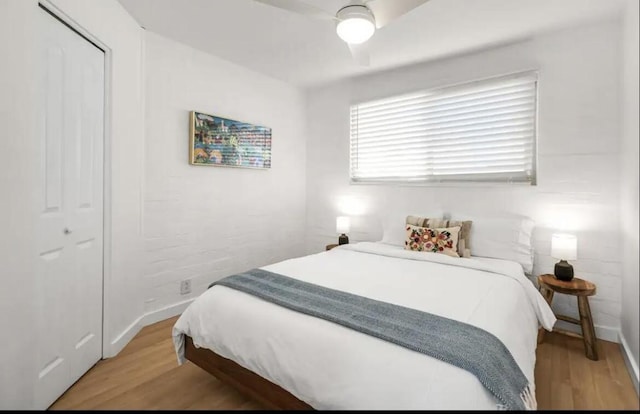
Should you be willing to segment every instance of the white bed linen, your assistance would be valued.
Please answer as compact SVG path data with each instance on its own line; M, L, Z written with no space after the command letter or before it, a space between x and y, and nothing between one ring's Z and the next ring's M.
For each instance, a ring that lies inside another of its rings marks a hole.
M321 319L298 313L224 286L214 286L199 297L186 309L173 328L174 342L179 362L184 363L184 334L189 335L197 347L204 347L234 361L282 387L317 409L496 409L496 401L473 374L428 356ZM381 243L359 243L340 246L329 251L273 264L263 269L308 282L428 312L468 323L493 333L505 344L529 381L534 384L535 353L538 322L547 329L552 329L556 317L517 263L497 259L453 258L439 254L414 252Z

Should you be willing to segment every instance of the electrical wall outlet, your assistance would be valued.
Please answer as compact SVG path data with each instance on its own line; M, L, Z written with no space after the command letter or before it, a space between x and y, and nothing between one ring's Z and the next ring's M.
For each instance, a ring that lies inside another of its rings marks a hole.
M180 288L180 293L181 295L185 295L191 293L191 280L188 279L186 280L181 281Z

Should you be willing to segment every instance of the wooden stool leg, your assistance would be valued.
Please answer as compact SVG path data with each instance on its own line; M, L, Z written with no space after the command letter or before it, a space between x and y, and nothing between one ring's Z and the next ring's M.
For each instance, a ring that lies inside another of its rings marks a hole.
M594 329L592 317L588 300L588 297L584 296L578 296L578 305L583 338L586 356L592 360L598 360L596 337Z
M549 305L550 307L554 296L554 291L550 289L544 288L541 285L540 289L543 296ZM544 341L545 334L546 332L544 328L540 328L538 334L537 343L540 344Z

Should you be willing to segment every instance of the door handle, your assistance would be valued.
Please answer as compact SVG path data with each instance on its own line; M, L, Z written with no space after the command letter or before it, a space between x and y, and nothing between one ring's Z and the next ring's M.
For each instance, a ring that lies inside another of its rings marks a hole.
M68 235L72 233L72 232L69 228L65 228L63 231L65 235Z

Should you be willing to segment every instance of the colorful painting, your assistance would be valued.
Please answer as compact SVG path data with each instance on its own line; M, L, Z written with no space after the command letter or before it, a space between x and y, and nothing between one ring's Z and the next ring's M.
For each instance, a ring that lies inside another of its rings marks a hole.
M225 166L252 168L271 168L271 129L246 123L192 111L190 118L190 163L194 165Z

